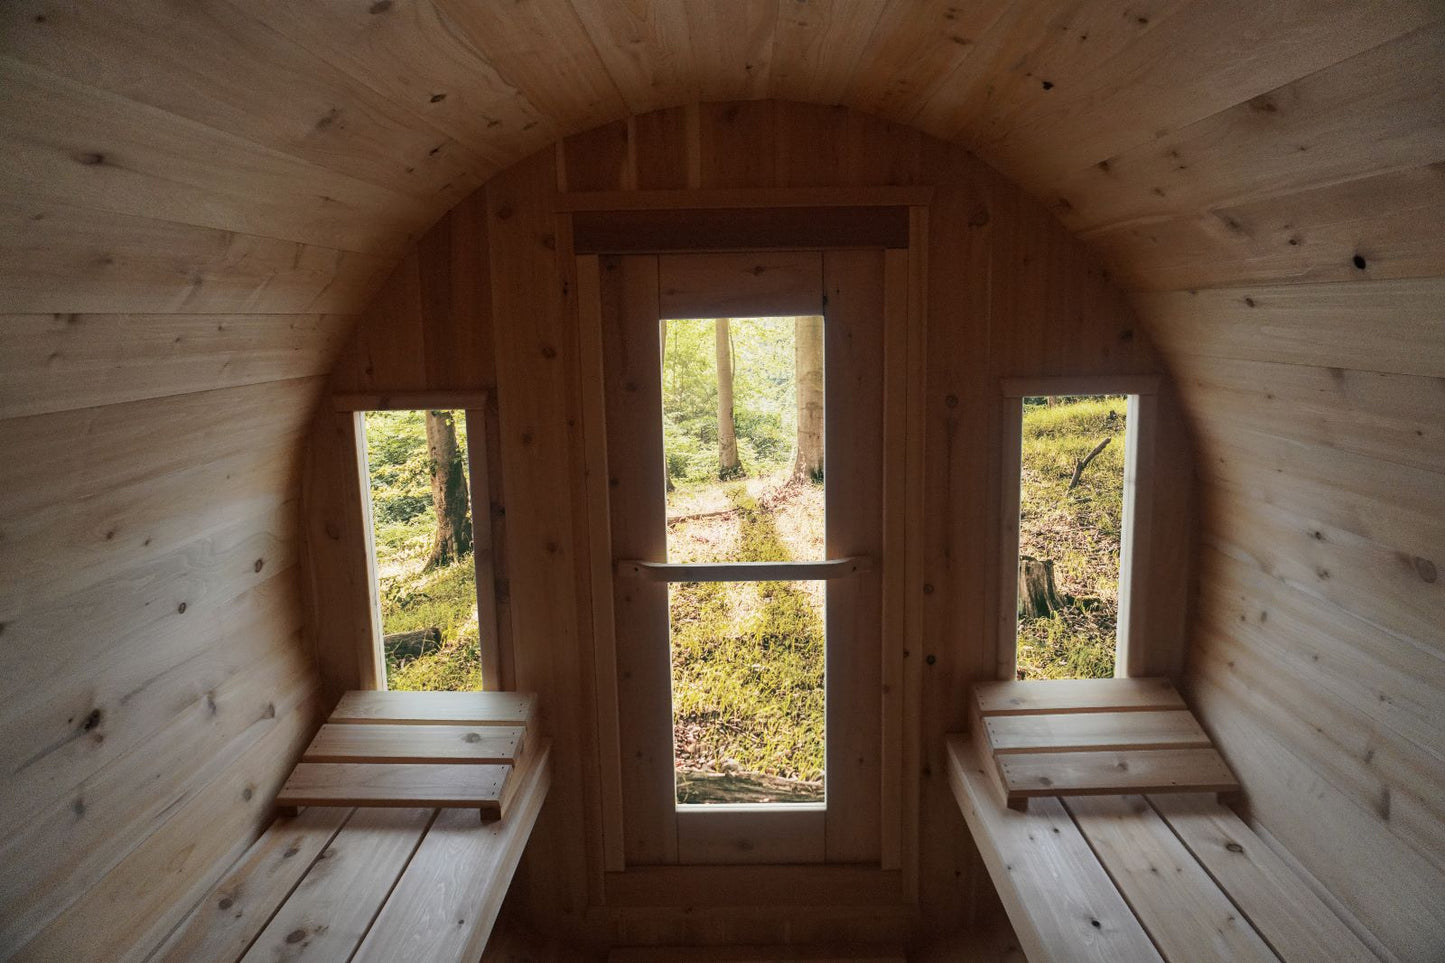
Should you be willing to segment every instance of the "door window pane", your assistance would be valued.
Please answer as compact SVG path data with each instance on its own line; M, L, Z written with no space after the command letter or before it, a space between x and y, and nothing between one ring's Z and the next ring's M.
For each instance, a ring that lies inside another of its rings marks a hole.
M674 739L678 804L824 802L825 716L825 581L767 581L674 583L669 589Z

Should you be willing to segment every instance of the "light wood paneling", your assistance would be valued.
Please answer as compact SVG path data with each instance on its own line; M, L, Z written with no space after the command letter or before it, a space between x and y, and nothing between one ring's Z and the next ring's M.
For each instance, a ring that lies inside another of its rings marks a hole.
M627 425L651 420L645 408L659 315L737 314L741 303L708 304L687 284L666 284L631 257L597 257L601 341L581 357L570 315L574 281L565 221L548 213L559 188L567 206L626 203L630 191L695 186L709 203L799 186L815 193L856 185L906 188L916 208L910 229L919 254L898 264L899 303L855 308L882 311L897 324L873 350L891 358L889 389L901 392L889 429L896 466L890 504L908 517L886 543L896 566L890 650L869 666L860 657L850 686L860 706L894 702L903 758L862 763L857 784L871 783L904 830L873 841L840 822L826 846L860 861L869 888L888 884L925 899L925 928L956 926L959 911L994 912L972 844L956 831L957 811L944 779L942 735L965 725L958 690L995 672L990 643L998 586L990 555L957 548L997 538L991 523L998 467L991 454L1003 378L1066 374L1156 376L1162 372L1129 307L1102 272L1044 211L965 153L845 109L767 102L668 109L578 135L507 173L438 224L437 254L404 258L343 353L333 383L376 393L442 385L429 359L455 352L495 359L496 382L485 381L499 410L498 459L505 481L511 639L503 648L524 688L536 685L543 720L555 737L570 733L567 750L590 775L608 763L590 756L594 613L588 603L613 580L591 584L598 563L584 533L599 531L580 474L599 462L583 439L583 398L605 405L607 423L622 426L607 446L606 494L614 509L629 498L661 498L655 470L627 453ZM678 873L664 882L644 865L678 861L676 838L645 839L628 828L627 812L649 805L672 809L666 665L656 658L666 625L620 630L616 636L619 702L651 705L654 732L620 732L620 787L559 780L530 857L528 904L566 931L608 941L637 934L646 907L676 906L708 878L700 867L655 867ZM1168 662L1180 662L1188 558L1156 580ZM717 932L748 941L773 932L784 909L734 906L720 913ZM606 526L623 558L660 559L660 534ZM744 292L770 289L764 260L797 261L787 253L737 255ZM839 256L828 310L848 311L847 283L868 266L852 253ZM618 318L615 289L622 284L661 302L648 317ZM1189 518L1176 518L1192 484L1186 476L1162 496L1163 512L1188 543ZM464 303L424 303L463 284L489 292L470 326ZM340 564L356 533L313 526L328 542L323 567ZM827 900L850 906L851 884L823 882L808 912L827 915ZM637 580L616 580L613 606L624 627L632 596L649 588ZM629 359L627 368L597 385L587 384L599 355ZM456 219L474 204L488 212L484 232L458 235ZM335 518L337 493L317 484L319 518ZM896 931L890 917L856 925L871 939ZM323 650L323 666L356 658L342 646ZM676 939L677 930L657 916L653 939ZM746 303L772 311L809 309L754 298ZM478 260L491 264L490 278L472 279ZM889 884L873 859L900 869ZM594 825L621 836L604 848ZM740 900L757 904L764 892L750 886ZM601 908L616 896L632 908Z
M58 640L67 664L107 664L110 639L136 640L204 583L215 616L182 657L170 633L151 655L154 667L226 645L245 623L272 649L293 645L292 630L211 545L220 533L242 554L248 524L268 576L295 544L271 546L274 513L299 491L284 451L306 393L283 385L329 368L332 337L367 300L408 238L449 208L452 212L401 265L336 375L346 389L496 388L494 302L519 313L502 321L510 383L564 398L532 352L567 347L507 333L528 314L526 297L491 292L488 196L468 193L491 173L558 136L623 120L627 161L585 170L576 150L566 165L608 189L947 182L927 212L929 254L908 266L929 297L908 307L928 341L909 357L927 451L909 455L926 487L927 546L911 543L907 603L919 612L900 684L923 741L905 771L921 773L923 825L950 825L937 736L962 723L956 694L992 670L977 657L1000 593L990 544L975 546L993 499L998 413L981 400L990 379L1071 370L1137 374L1157 369L1138 325L1095 263L1003 178L889 120L967 143L1071 224L1091 229L1114 277L1151 292L1134 301L1185 385L1209 466L1201 509L1223 554L1212 575L1291 614L1250 629L1289 655L1278 684L1304 699L1321 680L1298 667L1321 652L1337 667L1381 662L1400 675L1431 680L1438 635L1438 463L1429 422L1394 404L1427 384L1357 376L1439 376L1438 4L1425 0L1149 3L977 4L962 12L912 3L630 3L624 15L595 0L542 0L508 7L444 0L327 5L19 0L0 11L0 53L7 79L0 311L85 318L73 336L28 318L0 337L5 416L87 411L79 420L29 424L14 485L0 486L0 534L38 503L50 512L28 538L75 507L82 516L63 537L95 540L0 593L6 641L34 630ZM1264 743L1284 762L1248 767L1256 814L1402 956L1438 956L1386 902L1400 886L1429 893L1433 877L1386 846L1342 876L1338 854L1307 836L1285 773L1308 779L1316 749L1273 734L1256 706L1230 733L1230 754ZM512 614L502 476L541 489L578 462L551 449L576 413L526 403L507 423L511 457L547 448L522 474L504 465L496 410L488 431L501 636L536 617ZM1154 532L1177 547L1155 563L1179 574L1151 594L1150 631L1178 646L1187 607L1190 451L1172 451ZM266 445L219 460L196 439L130 456L126 447L181 413ZM925 893L954 913L978 865L967 844L930 846ZM306 556L344 563L355 530L319 502L313 482L306 510ZM1432 724L1419 694L1391 707L1379 738L1409 756ZM1370 808L1333 809L1338 771L1327 771L1315 809L1347 838L1370 837L1383 819ZM571 533L543 531L536 498L517 511L528 553L572 549ZM46 431L115 438L114 452L84 471ZM1207 653L1230 611L1211 589L1196 676L1204 687L1224 662ZM785 104L678 106L687 100L768 96L869 108L887 117ZM274 385L275 411L252 418L213 388ZM507 232L540 258L557 225L523 215ZM1290 391L1248 412L1224 404L1240 384L1255 392L1278 375ZM1378 523L1402 459L1413 490L1405 519ZM58 671L42 688L67 707L87 702L87 681ZM167 515L135 489L172 471L181 496ZM297 333L295 355L280 352L282 321L257 315L335 315ZM326 669L356 683L366 666L338 664L314 612L309 621ZM158 815L116 830L119 846L139 845L168 820ZM1243 544L1242 521L1264 512L1280 542ZM1352 706L1380 698L1341 671L1329 683ZM541 604L532 555L520 572L527 607ZM523 276L549 297L570 269ZM193 768L201 752L178 742L166 759ZM95 773L79 760L57 784L76 785ZM1313 393L1334 368L1345 373L1341 390ZM336 607L351 611L356 585L342 581ZM1265 450L1280 439L1297 443L1286 461ZM1303 364L1320 370L1290 378L1272 365ZM1205 370L1226 356L1260 367ZM624 121L630 111L653 104L669 109ZM586 663L559 656L559 678ZM183 583L191 558L208 574ZM424 332L424 352L399 351ZM126 597L133 577L148 603Z

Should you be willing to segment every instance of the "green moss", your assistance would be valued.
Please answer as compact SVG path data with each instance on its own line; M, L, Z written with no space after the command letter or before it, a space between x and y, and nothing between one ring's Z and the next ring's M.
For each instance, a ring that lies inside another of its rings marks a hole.
M825 649L822 592L818 585L789 582L685 583L671 587L671 625L674 719L681 767L685 769L752 772L805 781L821 780L824 768ZM741 516L737 546L725 560L785 560L789 557L777 533L773 514L759 509L739 485L728 491Z
M1118 603L1118 584L1124 488L1126 398L1117 396L1065 399L1052 407L1039 402L1025 404L1022 441L1022 478L1020 508L1020 554L1054 560L1057 586L1067 608L1051 618L1020 620L1018 666L1027 678L1084 678L1113 676ZM1110 444L1091 462L1072 491L1067 489L1076 464L1106 437Z

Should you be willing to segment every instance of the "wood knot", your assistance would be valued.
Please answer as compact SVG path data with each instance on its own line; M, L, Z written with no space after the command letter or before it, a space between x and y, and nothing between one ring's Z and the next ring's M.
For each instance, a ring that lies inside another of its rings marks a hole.
M82 723L82 730L88 732L92 731L101 725L103 718L103 714L100 708L95 708L86 716Z
M106 155L99 152L82 152L73 155L74 159L79 163L85 166L97 166L104 165L106 161Z
M371 5L368 12L373 15L381 14L390 10L393 5L393 0L376 0Z
M284 940L289 944L299 943L306 938L306 931L303 929L297 929L288 934Z
M1419 577L1424 581L1432 584L1436 582L1438 577L1437 567L1431 560L1417 556L1414 560L1414 566Z
M439 103L445 100L447 95L444 93L437 93L430 96L429 102L433 104Z
M218 903L218 908L222 910L229 910L234 904L232 897L223 897Z
M473 732L468 732L464 737L464 741L468 743L479 743L482 739L479 733Z
M1236 842L1231 841L1225 845L1226 850L1232 853L1241 854L1244 852L1244 848Z
M258 558L253 565L254 572L259 573L261 572L264 566L264 559Z
M177 614L184 614L187 610L187 603L183 601L177 606Z

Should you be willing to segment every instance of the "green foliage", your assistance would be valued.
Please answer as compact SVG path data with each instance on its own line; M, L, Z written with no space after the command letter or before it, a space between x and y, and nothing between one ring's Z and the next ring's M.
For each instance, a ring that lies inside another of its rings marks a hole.
M794 380L794 318L733 319L730 326L734 373L734 424L743 475L754 476L771 472L789 461L796 432L796 392ZM699 481L718 478L717 394L718 388L713 319L667 320L662 376L665 466L671 479Z
M815 782L824 776L825 651L822 583L755 582L751 583L685 583L672 586L670 604L675 732L680 769L752 772ZM732 550L719 560L786 560L790 557L777 531L775 513L749 497L743 484L728 485L728 496L737 511L738 536Z
M1054 560L1058 588L1066 603L1065 610L1047 618L1020 619L1018 665L1027 678L1085 678L1113 676L1124 485L1126 399L1121 396L1062 398L1051 408L1041 399L1027 399L1024 410L1020 512L1020 554ZM1110 444L1086 467L1076 488L1067 490L1076 464L1106 437Z
M453 564L422 572L437 522L431 495L431 470L422 411L386 411L366 414L366 437L381 615L384 635L437 627L443 636L440 650L403 662L388 654L386 667L388 688L402 690L481 689L482 683L473 555L467 554ZM465 451L465 418L458 412L455 420L459 446Z

